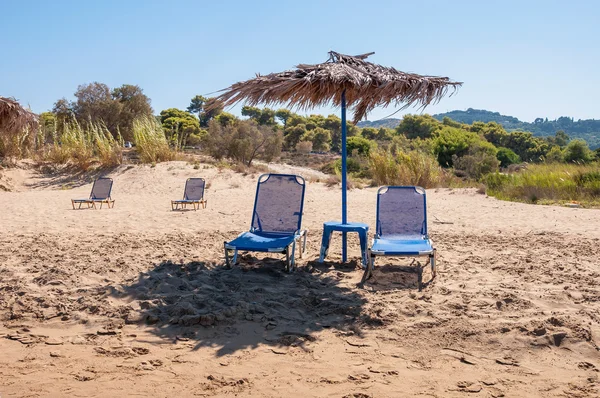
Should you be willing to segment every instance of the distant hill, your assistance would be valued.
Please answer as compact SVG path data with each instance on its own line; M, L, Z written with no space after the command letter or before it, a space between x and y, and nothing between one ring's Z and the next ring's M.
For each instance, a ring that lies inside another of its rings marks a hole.
M589 144L590 148L595 149L600 147L600 120L591 119L575 121L572 117L560 117L555 120L550 120L541 118L537 118L533 123L523 122L516 118L511 116L503 115L497 112L469 108L465 111L454 110L450 112L432 115L435 118L442 121L444 117L448 117L453 120L461 123L470 124L477 121L484 122L496 122L500 124L508 131L520 130L532 132L535 136L553 136L557 131L562 130L572 139L578 138L583 139ZM373 127L378 128L383 127L394 128L400 123L401 119L394 119L390 118L372 122L368 121L358 123L358 127Z
M445 113L432 115L435 118L441 121L445 116L457 122L471 124L476 121L487 122L496 122L502 125L506 130L510 131L519 130L532 132L535 136L553 136L557 131L562 130L572 139L578 138L583 139L589 144L590 148L595 149L600 147L600 120L590 119L576 121L570 117L562 116L555 120L551 120L540 118L535 119L534 123L523 122L516 118L485 110L481 110L469 108L465 111L453 111Z
M358 127L363 128L367 127L378 128L384 127L385 128L394 128L398 126L402 119L392 118L388 118L390 119L385 119L374 121L362 121L357 124Z

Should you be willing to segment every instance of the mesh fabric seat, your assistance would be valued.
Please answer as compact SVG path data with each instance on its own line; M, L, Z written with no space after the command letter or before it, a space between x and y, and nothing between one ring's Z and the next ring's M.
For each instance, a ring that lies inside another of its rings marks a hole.
M182 200L177 200L171 201L172 206L172 210L176 210L180 208L185 209L189 203L191 204L195 210L199 209L201 205L205 209L207 201L204 198L205 180L202 178L187 178L184 190L184 195Z
M92 207L96 210L96 203L100 203L100 208L102 208L103 202L107 204L108 208L114 207L114 201L111 197L111 193L113 182L112 178L107 178L103 177L95 180L89 198L85 199L72 199L72 205L75 210L75 204L78 204L78 209L81 209L82 204L86 204L88 208Z
M291 271L295 266L294 258L296 242L301 241L300 257L303 253L306 245L306 230L301 229L304 196L305 190L305 182L303 178L295 175L277 174L265 174L260 176L257 185L254 207L250 231L241 233L236 239L224 243L226 265L236 264L238 251L248 251L281 253L286 255L286 270ZM235 251L232 260L228 257L231 250Z
M372 245L369 251L369 264L363 277L363 282L371 276L377 256L391 256L412 257L427 256L431 265L432 275L435 276L435 267L436 253L427 231L426 194L424 188L412 186L386 186L379 188L377 194L376 230ZM422 273L422 268L420 264L417 269L418 275L418 287L421 291Z

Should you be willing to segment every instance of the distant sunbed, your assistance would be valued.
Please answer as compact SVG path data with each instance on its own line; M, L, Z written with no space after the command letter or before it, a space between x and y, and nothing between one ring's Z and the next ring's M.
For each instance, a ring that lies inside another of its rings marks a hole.
M370 260L363 277L363 283L370 277L374 267L376 256L389 256L410 257L427 256L432 269L432 277L435 277L436 268L436 252L428 235L427 229L426 194L424 188L412 186L386 186L379 188L377 194L376 227L375 236L368 254ZM418 289L421 290L423 265L418 264Z
M199 209L202 204L202 208L206 208L207 201L204 198L205 180L202 178L187 178L185 187L183 199L171 201L172 210L178 210L180 205L182 209L186 208L188 204L191 204L195 210Z
M114 201L111 197L111 193L113 182L112 178L99 178L94 181L91 193L89 198L85 199L71 199L72 203L73 209L76 209L74 204L79 204L78 209L81 209L82 204L86 204L88 208L92 207L96 210L96 203L100 203L100 208L102 208L102 204L105 203L107 204L108 208L114 207Z
M301 229L305 188L305 180L301 177L296 175L274 174L264 174L259 177L256 192L254 207L250 231L240 234L236 239L224 243L226 266L236 265L238 251L249 251L281 253L286 255L286 270L291 271L296 267L294 258L296 245L296 241L301 241L300 258L305 250L307 231ZM230 250L234 251L233 259L228 258Z

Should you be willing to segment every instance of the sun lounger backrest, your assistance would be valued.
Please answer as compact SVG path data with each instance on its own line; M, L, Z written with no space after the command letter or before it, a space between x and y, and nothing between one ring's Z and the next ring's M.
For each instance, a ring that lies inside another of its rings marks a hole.
M184 193L184 200L202 200L204 192L205 184L205 180L202 178L189 178L186 182Z
M110 198L113 181L111 178L99 178L94 182L91 193L90 198L91 199L101 200L105 199Z
M426 200L425 190L421 187L409 186L385 186L378 189L377 202L377 208L376 231L379 237L421 237L427 235Z
M265 233L284 234L291 234L300 230L301 226L305 188L305 181L302 177L294 175L274 174L260 175L257 187L251 228L252 226L252 231Z

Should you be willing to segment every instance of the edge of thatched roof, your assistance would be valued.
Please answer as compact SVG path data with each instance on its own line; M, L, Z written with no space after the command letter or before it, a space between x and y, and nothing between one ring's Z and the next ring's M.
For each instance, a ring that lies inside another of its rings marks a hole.
M15 131L22 130L26 128L30 128L34 129L37 128L39 122L38 115L20 105L15 98L8 98L0 96L0 130L9 131Z
M331 51L326 62L319 64L300 64L293 70L265 75L258 74L255 78L236 83L222 91L218 97L227 107L244 101L253 107L259 104L270 105L281 105L306 110L313 107L334 105L341 106L341 94L345 89L347 106L354 110L354 124L364 118L368 112L377 107L397 106L403 109L412 105L418 105L422 108L437 102L452 90L451 95L461 86L463 82L453 82L448 77L426 76L398 71L394 68L382 66L364 60L373 53L369 53L356 56L350 56Z

